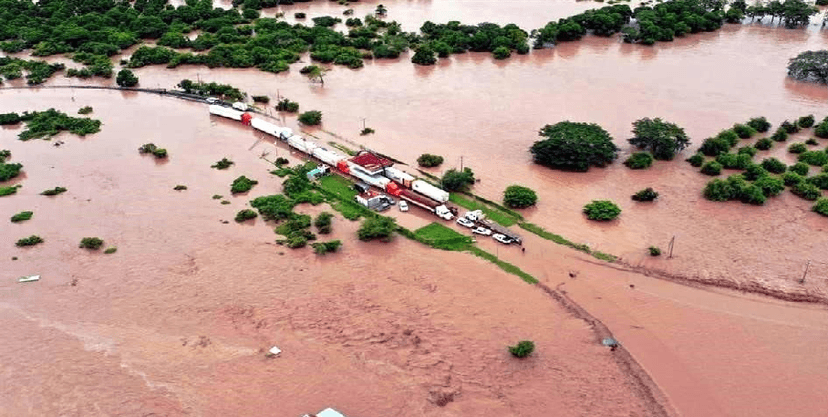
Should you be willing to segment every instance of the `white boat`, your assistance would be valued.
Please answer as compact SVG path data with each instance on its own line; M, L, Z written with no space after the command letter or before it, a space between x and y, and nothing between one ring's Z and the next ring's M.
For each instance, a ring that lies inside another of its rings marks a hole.
M40 275L33 275L29 276L20 277L17 281L23 283L26 282L31 282L40 280Z

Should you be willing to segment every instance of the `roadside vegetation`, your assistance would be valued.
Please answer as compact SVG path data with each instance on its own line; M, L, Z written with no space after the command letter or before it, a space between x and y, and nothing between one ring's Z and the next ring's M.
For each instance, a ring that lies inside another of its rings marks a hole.
M177 86L182 89L185 93L203 96L214 96L224 100L237 101L243 101L247 94L236 88L226 84L220 84L213 82L194 82L188 79L183 79Z

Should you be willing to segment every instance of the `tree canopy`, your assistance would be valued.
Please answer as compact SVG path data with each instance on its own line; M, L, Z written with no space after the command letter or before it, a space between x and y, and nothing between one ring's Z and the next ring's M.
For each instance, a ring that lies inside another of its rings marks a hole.
M563 121L553 125L545 125L538 134L546 139L535 142L530 149L536 163L556 169L585 172L592 166L603 167L612 162L617 156L618 149L612 141L612 137L602 128L596 124Z
M664 160L672 160L676 154L684 149L689 145L690 141L683 129L675 124L664 121L659 118L652 119L648 118L644 118L638 120L633 123L633 131L634 137L627 141L640 149L650 151L655 159Z

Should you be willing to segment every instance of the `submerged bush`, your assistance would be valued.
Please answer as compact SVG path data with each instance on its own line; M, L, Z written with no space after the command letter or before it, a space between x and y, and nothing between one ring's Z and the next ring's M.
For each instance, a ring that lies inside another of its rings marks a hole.
M179 191L186 190L189 188L185 185L177 185L173 188L175 191Z
M22 169L23 165L18 163L8 164L0 161L0 182L4 182L19 176L20 172Z
M240 223L245 221L248 220L256 218L258 215L254 210L248 209L243 209L237 213L234 219L236 222Z
M649 151L655 159L664 160L672 160L677 153L689 146L690 141L683 129L677 125L663 120L659 118L645 118L637 120L633 124L633 131L634 137L628 140L629 143L641 149Z
M808 145L818 145L819 142L814 138L810 138L804 142Z
M802 181L795 184L791 188L791 192L796 195L806 200L812 201L816 200L822 196L822 193L820 189L814 185L809 183L806 181Z
M60 194L67 191L67 189L63 187L58 186L53 189L49 189L42 192L39 194L46 196L52 196Z
M752 163L750 155L742 154L722 153L724 154L719 154L716 158L716 162L720 163L724 169L744 169Z
M701 173L712 176L716 176L721 174L722 166L719 162L715 161L708 161L703 165L701 169Z
M215 164L211 165L211 168L222 170L226 169L235 164L234 163L234 162L226 158L222 158L222 159L216 162Z
M754 145L756 149L761 150L768 150L773 147L773 142L771 139L767 138L762 138L757 141Z
M660 256L662 252L661 253L661 249L655 246L650 246L648 249L651 256Z
M0 197L11 195L16 193L18 188L21 187L19 184L17 185L4 187L0 186Z
M534 143L530 150L533 155L534 162L552 168L566 170L585 172L592 166L603 167L612 162L617 156L618 149L612 141L611 136L602 128L596 124L580 123L566 121L551 125L545 125L538 135L547 138Z
M631 169L644 169L650 167L652 164L654 159L652 155L648 152L638 152L634 153L624 161L624 165Z
M102 239L95 237L85 237L81 239L79 247L88 249L97 250L102 246L104 242Z
M762 133L766 132L770 129L771 125L765 117L756 117L750 119L747 123L747 125L758 132Z
M29 220L31 219L33 215L33 211L23 211L12 216L11 218L11 222L16 223Z
M735 124L732 129L741 139L747 139L751 137L756 134L756 130L747 125L741 124Z
M365 219L361 225L357 232L358 238L363 241L368 241L378 239L384 242L391 241L393 232L397 229L396 219L383 216L378 216Z
M332 224L333 214L326 212L321 212L314 220L314 225L317 229L319 234L327 234L331 233L332 228Z
M798 162L788 167L788 170L803 176L807 175L809 170L809 165L803 162Z
M733 198L734 192L728 181L720 179L714 179L707 183L703 191L703 194L706 199L713 201L728 201Z
M330 252L336 252L341 247L342 243L339 239L326 242L312 243L311 246L316 254L323 255Z
M294 113L299 110L299 104L288 99L289 98L285 98L279 101L278 101L275 107L277 111L282 111Z
M265 104L269 103L270 100L268 96L252 96L253 101L257 103L261 103Z
M263 196L255 199L250 202L251 206L257 209L264 220L280 220L289 218L293 213L295 202L283 195L277 195Z
M787 119L780 124L780 129L782 129L788 133L789 134L797 133L800 129L796 122L789 122Z
M694 167L701 167L705 160L704 159L704 155L700 153L697 153L685 160L688 162Z
M760 177L768 174L768 171L764 169L761 165L755 164L750 164L745 170L743 174L744 178L749 181L754 181Z
M31 246L39 244L44 242L44 240L40 237L36 235L31 235L30 237L24 238L19 239L16 243L16 246L20 247Z
M787 140L789 135L787 131L782 127L779 127L770 138L774 141L779 142L783 142Z
M757 149L751 146L743 146L745 147L740 147L737 152L737 154L743 155L748 155L751 157L755 156L758 151L757 150Z
M807 151L799 155L798 160L806 163L813 166L822 166L828 163L828 154L824 151Z
M250 190L254 185L258 184L258 181L250 179L242 175L234 180L231 185L231 193L236 194L246 192Z
M621 211L619 207L611 201L607 200L595 200L584 206L583 211L589 220L604 221L609 221L617 218Z
M508 351L514 356L518 358L524 358L530 355L534 350L535 346L532 341L520 341L514 346L509 346Z
M766 197L770 197L779 195L784 190L785 186L783 180L777 177L768 175L763 175L765 176L761 176L754 181L754 186L758 187Z
M650 187L648 187L639 191L630 198L635 201L640 201L642 202L655 200L660 194Z
M503 200L505 205L510 208L525 208L536 204L538 198L536 192L530 188L517 185L511 185L506 188L504 192L504 196Z
M806 179L807 182L814 185L819 188L823 190L828 190L828 173L821 173Z
M800 183L804 182L805 178L801 175L795 172L790 171L783 174L782 177L785 186L793 186Z
M816 202L816 204L812 207L812 211L813 211L823 216L824 216L828 217L828 198L819 198Z
M808 150L805 144L801 143L793 143L795 144L791 144L788 148L788 153L800 154L805 152Z
M24 141L32 139L54 136L63 131L68 131L79 136L84 136L90 134L100 132L101 121L87 118L75 118L67 115L54 109L49 109L43 112L34 112L25 115L26 129L18 135L19 139Z
M426 153L419 156L417 160L418 165L422 167L435 167L441 165L445 159L441 156Z
M797 125L802 128L809 128L813 126L815 122L815 119L812 113L809 115L800 117L797 122Z
M84 106L78 110L78 114L84 115L89 114L93 112L93 108L90 106Z
M786 171L787 167L784 163L775 158L767 158L762 161L762 167L771 173L780 174Z
M299 122L305 125L317 125L321 124L322 118L322 111L311 110L300 114L298 118Z

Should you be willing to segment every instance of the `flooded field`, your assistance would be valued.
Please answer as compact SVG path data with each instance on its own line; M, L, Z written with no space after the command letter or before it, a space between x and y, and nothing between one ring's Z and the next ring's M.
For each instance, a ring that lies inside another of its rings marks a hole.
M103 131L84 139L64 134L51 141L17 142L18 127L0 129L0 146L25 166L18 195L0 199L3 217L31 209L35 218L20 224L0 222L3 279L0 289L0 379L0 411L0 415L299 415L332 406L350 416L533 416L553 414L567 416L823 416L827 358L817 347L826 345L828 313L822 306L792 304L707 289L687 287L630 272L630 266L706 282L731 283L825 296L828 283L826 221L788 191L759 207L705 201L700 191L708 179L684 161L706 136L757 115L775 123L809 114L828 116L828 88L787 80L785 64L800 51L826 48L826 34L814 28L798 31L759 25L733 26L650 48L594 37L502 61L480 53L459 54L432 67L415 67L409 58L369 62L359 71L334 66L323 86L311 83L298 72L303 62L278 75L251 70L149 67L136 70L143 87L171 88L184 78L230 83L251 95L285 96L323 114L323 127L307 133L353 146L361 144L414 165L417 156L427 151L447 157L443 169L470 165L480 180L473 192L497 201L505 187L516 182L539 191L539 206L524 213L528 220L574 241L623 258L614 268L525 232L527 253L483 239L480 246L568 295L609 328L657 386L650 387L597 340L592 328L542 291L470 255L435 251L400 238L391 245L361 243L353 237L357 224L336 218L333 237L344 240L343 253L322 257L277 246L271 226L259 220L239 225L231 219L252 197L280 192L280 181L259 157L299 159L232 122L209 118L204 105L136 93L72 90L0 91L0 112L57 108L73 115L83 105L93 105ZM553 171L532 164L528 150L542 126L564 120L596 122L613 134L625 158L631 122L642 117L661 117L685 127L694 145L674 162L658 162L647 171L630 171L619 163L584 174ZM528 30L601 3L540 1L511 8L495 2L412 1L386 5L407 30L415 30L423 20L515 23ZM613 199L624 210L619 220L606 224L588 223L580 208L592 199ZM319 1L265 11L308 11L309 16L341 13L342 6ZM504 347L523 339L535 340L539 351L528 361L512 361ZM83 236L98 236L119 249L116 254L89 253L76 247ZM167 148L171 158L163 163L138 155L137 148L148 141ZM240 174L260 181L248 195L230 196L229 183ZM786 144L810 138L805 131L755 158L775 156L791 164ZM628 196L650 185L662 194L654 205L636 204ZM676 237L674 259L648 257L647 246L665 247ZM43 236L47 243L26 250L13 247L14 240L32 234ZM411 229L428 223L430 217L396 214ZM113 84L56 77L48 85ZM237 162L228 172L208 168L224 156ZM22 285L11 278L36 273L44 275L41 282ZM60 184L70 191L50 199L37 193ZM370 0L352 5L358 17L377 6ZM275 344L285 351L280 358L265 359L264 352ZM363 118L377 133L360 138ZM805 284L798 282L809 259L813 268ZM298 129L294 116L280 116L286 125Z

